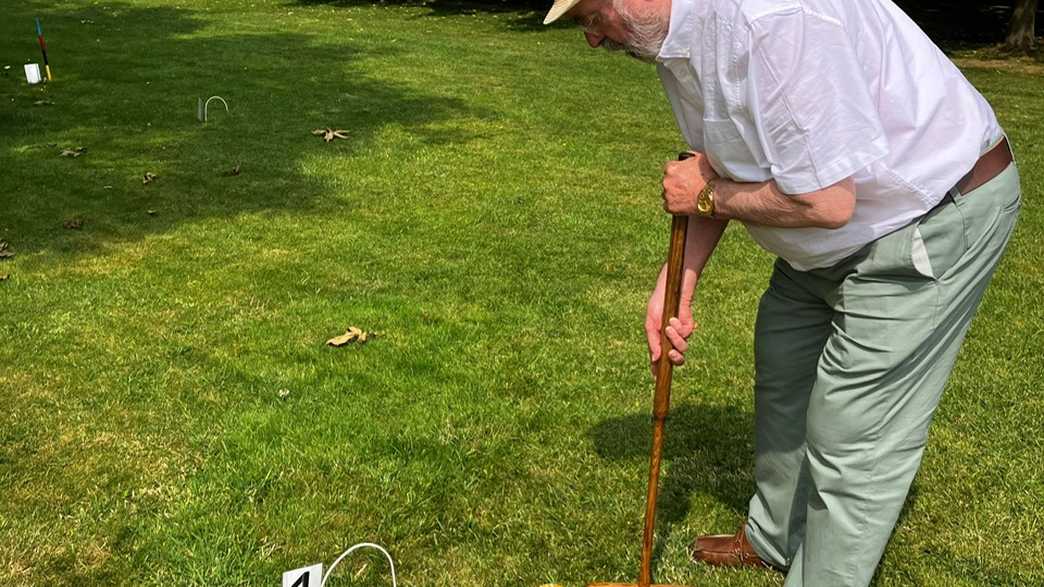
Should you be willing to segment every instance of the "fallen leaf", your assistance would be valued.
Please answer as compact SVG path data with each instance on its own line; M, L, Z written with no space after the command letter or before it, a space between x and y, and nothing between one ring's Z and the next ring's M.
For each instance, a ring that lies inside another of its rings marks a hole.
M333 141L336 139L349 139L347 131L340 129L334 129L327 127L326 129L318 128L313 130L311 134L318 136L322 136L323 140L328 143Z
M352 342L357 342L361 344L365 344L369 340L375 337L378 334L374 332L368 332L354 326L349 326L346 332L342 335L330 339L325 343L330 346L339 347Z
M14 251L10 249L9 243L3 240L0 240L0 259L5 259L14 257L15 255Z
M156 180L158 176L150 172L145 172L142 179L143 185L147 185L151 183Z
M241 166L238 162L230 171L226 171L223 175L228 176L236 176L240 175L241 170Z
M277 394L280 399L286 399L290 394L291 393L289 389L283 388L279 390L278 390Z
M356 335L350 332L343 335L332 338L327 340L326 344L330 346L337 347L343 346L354 340L356 337Z
M84 220L78 218L66 220L63 224L63 227L67 229L74 229L78 230L82 228Z
M75 158L81 156L86 152L86 148L81 146L70 149L64 149L60 152L60 156L67 157L71 157Z
M157 211L152 209L150 209L146 211L147 214L151 216L155 216L157 213Z
M10 278L10 274L0 274L0 282L5 281L6 281Z
M47 100L39 100L34 102L34 105L38 106L53 105L54 103L53 101Z

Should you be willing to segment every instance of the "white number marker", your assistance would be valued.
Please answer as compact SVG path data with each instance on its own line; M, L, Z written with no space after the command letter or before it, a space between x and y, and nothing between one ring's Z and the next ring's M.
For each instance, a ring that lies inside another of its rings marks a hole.
M288 571L283 573L282 578L282 587L321 587L323 564L317 564Z

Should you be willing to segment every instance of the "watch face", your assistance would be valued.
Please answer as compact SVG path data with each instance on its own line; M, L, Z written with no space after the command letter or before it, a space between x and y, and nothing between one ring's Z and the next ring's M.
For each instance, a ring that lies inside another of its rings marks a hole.
M697 211L701 214L709 214L712 208L712 202L709 197L705 193L701 193L697 201Z

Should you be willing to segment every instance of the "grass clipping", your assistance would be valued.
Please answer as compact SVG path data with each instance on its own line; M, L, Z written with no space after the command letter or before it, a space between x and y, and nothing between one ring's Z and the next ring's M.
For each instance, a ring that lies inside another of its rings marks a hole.
M376 337L378 333L372 332L368 332L354 326L349 326L348 330L342 335L327 340L326 345L334 347L339 347L347 345L351 343L364 344L368 341Z

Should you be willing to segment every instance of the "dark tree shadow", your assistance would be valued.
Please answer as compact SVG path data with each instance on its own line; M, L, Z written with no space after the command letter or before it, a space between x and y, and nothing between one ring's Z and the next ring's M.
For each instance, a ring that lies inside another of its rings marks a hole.
M968 49L991 47L1003 41L1006 36L1013 8L1013 2L982 2L978 0L951 0L947 2L925 2L921 0L895 0L897 4L938 44L947 52ZM1044 5L1040 6L1037 22L1038 30L1044 32Z
M711 495L742 518L745 514L749 498L753 490L753 414L734 406L707 406L682 403L671 410L666 426L663 454L664 463L657 505L657 535L665 537L657 542L654 560L658 560L672 528L688 516L692 497L698 493ZM598 456L609 460L647 459L651 441L651 422L649 414L634 414L609 419L599 423L588 432Z
M992 46L1004 39L1012 11L1012 2L982 2L978 0L951 0L944 2L924 2L920 0L897 0L897 4L919 24L933 39L947 50ZM552 4L551 0L305 0L291 0L298 5L371 6L392 5L422 7L429 16L472 14L477 12L514 15L504 23L511 29L536 31L548 29L540 22ZM1038 15L1038 30L1044 31L1044 3ZM567 23L557 24L552 26L572 26Z
M344 6L406 6L419 7L426 10L425 15L442 17L480 13L495 14L506 16L502 23L510 30L536 32L549 29L542 22L544 16L552 4L551 0L491 0L487 1L477 0L293 0L293 4L306 6L317 5ZM556 23L551 26L571 26L573 25Z
M368 40L366 45L340 42L332 48L303 33L213 34L191 10L171 7L142 7L116 2L70 11L15 3L6 10L9 22L32 22L35 15L45 20L56 81L41 87L26 86L17 76L0 77L0 100L12 107L0 109L0 165L5 171L0 186L0 233L21 255L46 250L72 254L89 253L111 242L133 240L168 230L182 221L271 209L308 210L333 189L321 175L302 171L302 161L349 159L370 149L376 135L389 127L402 130L416 146L467 142L475 137L462 127L448 122L492 115L458 97L430 93L418 86L374 76L374 68L358 65L358 58L378 50L383 57L409 50ZM231 114L213 103L206 126L196 120L197 98L220 94L230 102ZM328 125L349 130L350 140L325 144L310 131ZM2 53L31 55L36 46L9 38L0 40ZM65 146L86 146L88 154L76 159L57 157ZM83 231L62 230L63 219L78 216L86 219ZM141 177L146 170L161 176L155 183L144 187ZM242 163L241 176L224 176L237 163Z

